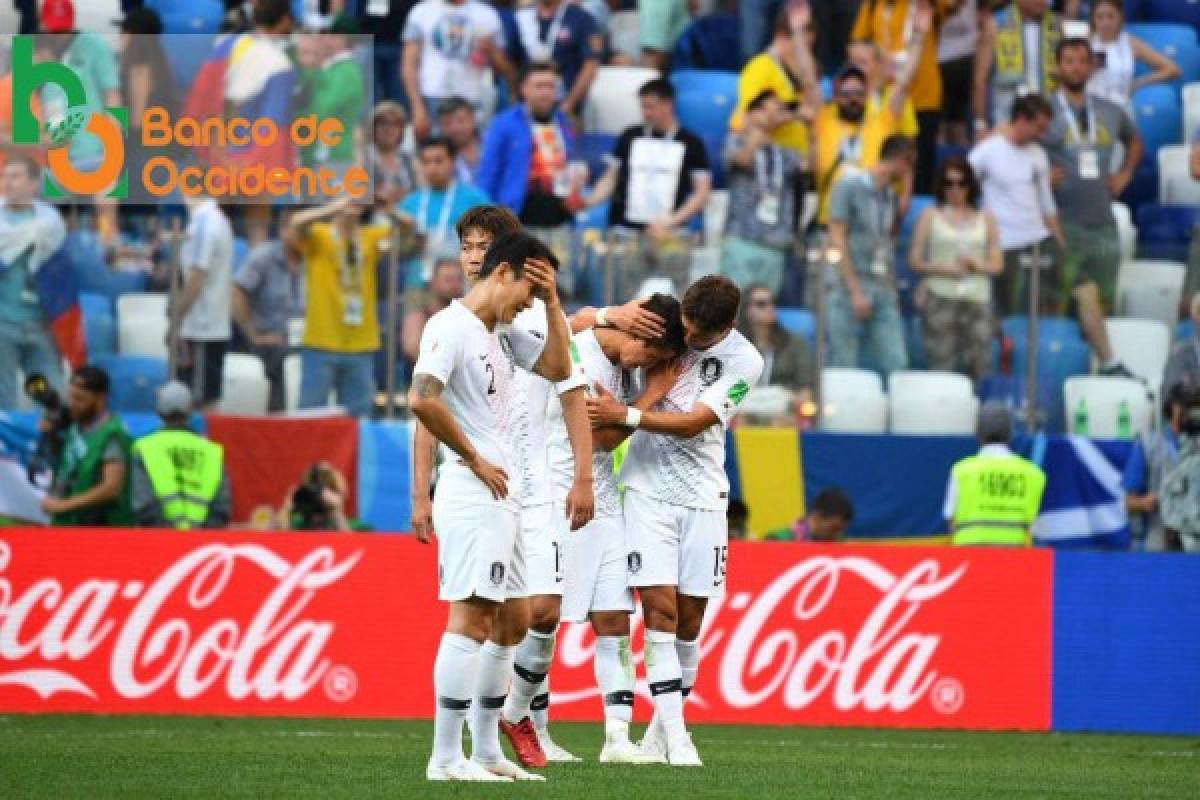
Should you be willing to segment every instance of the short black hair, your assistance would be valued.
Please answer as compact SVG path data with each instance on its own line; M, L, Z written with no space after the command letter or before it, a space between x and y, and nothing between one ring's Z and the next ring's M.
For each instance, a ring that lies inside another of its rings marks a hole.
M891 134L881 143L879 159L883 161L906 156L915 157L917 152L915 140L903 134Z
M70 380L71 384L79 388L99 394L108 395L110 388L110 378L107 372L100 367L93 364L88 364L75 371Z
M538 239L520 231L503 234L497 238L488 249L480 269L480 279L485 279L491 275L500 264L506 263L510 265L516 277L522 277L525 263L531 259L541 259L550 263L556 271L559 266L559 261L550 248Z
M423 154L424 151L431 148L444 148L451 159L455 157L455 149L450 140L442 136L433 136L423 140L419 146L419 152Z
M1061 64L1064 52L1069 49L1081 49L1085 50L1090 58L1094 59L1094 53L1090 42L1088 39L1080 37L1072 37L1060 40L1057 45L1055 50L1056 62Z
M496 239L507 233L521 231L521 225L517 217L506 207L489 204L485 204L472 207L465 212L456 224L456 231L460 240L464 237L467 231L477 229L489 234L492 238Z
M756 94L747 106L746 111L751 112L756 111L764 105L772 98L778 98L778 94L773 89L767 88Z
M653 339L645 339L646 343L652 346L668 349L676 355L682 354L686 348L684 331L682 323L681 306L678 300L672 296L656 292L642 303L643 308L658 315L664 322L664 331L662 335Z
M854 507L848 496L841 490L837 488L826 488L816 495L809 507L809 512L819 514L823 516L842 519L847 523L852 522L854 515Z
M1019 96L1014 100L1009 120L1014 122L1020 119L1035 119L1041 116L1053 118L1054 114L1054 107L1041 95L1029 93Z
M652 79L643 84L637 93L640 98L649 96L653 96L665 101L673 102L675 99L675 92L674 88L668 80L660 77Z
M519 75L518 85L523 84L527 78L534 74L542 72L550 73L556 76L560 73L554 63L547 61L531 61L522 68Z
M741 292L735 283L726 276L710 275L699 279L687 289L681 304L681 313L704 334L710 334L732 327L736 320L741 297Z

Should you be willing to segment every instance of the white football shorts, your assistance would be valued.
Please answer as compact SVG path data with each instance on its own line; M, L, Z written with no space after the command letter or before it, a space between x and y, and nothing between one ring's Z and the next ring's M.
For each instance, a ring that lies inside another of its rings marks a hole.
M459 601L475 596L501 603L510 596L514 559L518 555L519 531L519 513L500 505L463 505L452 497L444 498L438 492L433 503L433 521L438 543L439 583L439 599L450 602Z
M724 594L728 548L728 532L726 515L723 511L696 509L668 503L627 488L624 499L624 516L628 549L627 564L630 587L641 587L667 585L676 587L681 594L697 597L715 597Z
M524 508L521 512L521 536L524 546L527 592L516 596L563 595L564 580L562 538L570 528L563 511L564 505L555 501Z
M562 605L562 619L574 622L585 622L592 611L623 611L632 613L634 606L633 596L629 586L626 566L628 549L626 544L624 520L620 516L596 517L578 531L565 535L566 579Z

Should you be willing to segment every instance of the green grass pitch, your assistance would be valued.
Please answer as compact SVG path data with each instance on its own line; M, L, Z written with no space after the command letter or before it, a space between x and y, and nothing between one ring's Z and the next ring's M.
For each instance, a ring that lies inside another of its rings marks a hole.
M408 800L429 797L609 798L679 800L698 798L960 798L1183 798L1200 796L1200 739L1094 735L939 732L697 725L693 737L707 765L701 769L607 766L595 762L603 734L600 725L559 723L553 728L560 743L588 759L582 764L549 768L547 784L477 785L428 784L423 777L431 732L430 722L71 716L0 716L0 797L92 798L101 797L387 797Z

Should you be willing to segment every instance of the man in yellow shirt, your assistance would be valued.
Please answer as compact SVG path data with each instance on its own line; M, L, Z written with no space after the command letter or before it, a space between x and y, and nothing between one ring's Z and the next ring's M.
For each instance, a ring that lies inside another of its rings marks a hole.
M919 19L924 15L938 24L961 5L962 0L866 0L860 7L851 36L852 40L872 42L882 51L889 72L897 75L909 69L913 70L911 94L919 129L917 135L918 159L914 181L916 193L928 194L932 184L932 175L936 160L937 138L941 117L942 81L937 58L937 35L923 35L919 48L913 51L911 47L922 24Z
M374 357L380 346L380 331L377 316L376 270L382 244L386 244L388 228L360 223L369 206L343 199L295 214L285 232L285 243L301 254L305 267L307 302L301 354L302 366L299 407L303 409L327 406L330 393L336 390L336 402L354 416L369 415L375 397Z

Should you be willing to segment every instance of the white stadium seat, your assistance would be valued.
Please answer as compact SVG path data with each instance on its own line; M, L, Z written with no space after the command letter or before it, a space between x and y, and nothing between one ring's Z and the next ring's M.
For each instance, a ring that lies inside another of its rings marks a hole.
M1137 230L1133 223L1131 211L1124 203L1112 202L1112 209L1117 225L1121 256L1122 262L1132 261L1135 257L1137 240Z
M1149 429L1151 418L1151 404L1144 385L1134 379L1100 376L1075 376L1067 379L1064 385L1064 404L1068 428L1073 431L1073 422L1076 414L1082 407L1087 413L1087 435L1092 438L1107 439L1118 438L1120 407L1123 400L1128 405L1131 431L1135 435Z
M888 392L890 411L890 429L892 433L930 435L969 435L974 433L979 404L970 379L961 374L945 372L898 371L890 374L888 381Z
M296 352L285 357L283 367L283 374L285 386L285 407L287 411L293 411L298 409L302 368L301 356Z
M793 393L790 389L780 386L766 386L753 388L747 395L739 409L739 413L747 415L762 417L783 417L789 414Z
M713 245L720 243L724 233L729 207L729 193L727 189L713 189L704 210L704 232L705 242Z
M222 392L218 408L221 413L251 416L261 416L267 413L269 394L269 385L262 362L258 356L241 353L229 353L225 355Z
M1182 93L1183 121L1184 127L1182 141L1189 142L1196 131L1200 129L1200 82L1193 82L1183 87Z
M1159 148L1157 156L1159 175L1159 202L1163 205L1200 205L1200 182L1191 177L1189 165L1190 155L1190 145L1170 145Z
M610 15L608 22L608 28L611 46L613 52L624 56L636 64L641 58L640 30L638 11L620 11Z
M1162 321L1124 318L1111 318L1106 321L1106 326L1115 357L1120 361L1136 376L1144 380L1151 391L1157 396L1170 348L1170 329Z
M880 376L872 371L847 368L826 368L822 374L822 390L821 429L827 432L856 433L885 433L887 425L887 399Z
M169 297L164 293L130 293L118 296L116 302L117 340L118 352L123 355L147 356L166 360L168 356L166 338L168 327L167 307Z
M1185 264L1168 261L1141 260L1122 263L1118 279L1117 312L1122 317L1159 320L1172 329L1177 318L1186 270Z
M617 135L629 127L642 122L640 103L637 93L643 84L660 76L659 72L651 68L618 66L601 66L597 71L596 78L588 95L587 105L584 110L584 129L590 132Z

